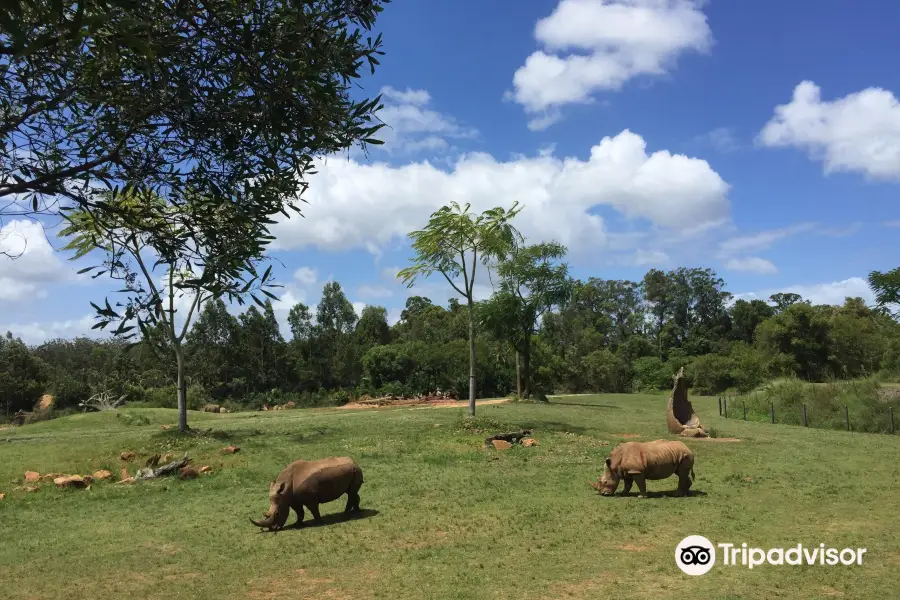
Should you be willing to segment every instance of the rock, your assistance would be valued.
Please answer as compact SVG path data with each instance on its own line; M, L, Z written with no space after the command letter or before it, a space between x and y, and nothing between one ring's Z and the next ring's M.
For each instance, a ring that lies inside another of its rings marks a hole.
M160 428L161 430L166 431L171 429L175 426L170 424L168 425L161 425Z
M228 413L230 412L227 408L221 407L220 409L220 413Z
M41 477L38 472L30 471L25 471L24 481L27 483L35 483L39 482Z
M222 449L222 452L226 454L233 454L239 451L239 447L232 445L230 445Z
M492 443L493 447L498 450L504 450L508 449L512 447L512 443L502 440L493 440Z
M1 501L5 498L5 494L4 493L0 493L0 501Z
M135 454L134 452L129 451L125 451L120 454L120 459L123 461L128 462L134 459L136 455Z
M112 473L107 470L97 470L92 475L94 480L100 481L109 479L112 477Z
M287 409L293 409L296 407L296 403L292 401L288 401L288 402L284 404L284 408Z
M55 485L60 488L69 488L67 487L81 488L86 487L87 483L84 478L78 475L60 476L54 480Z
M169 453L167 453L161 456L161 462L165 464L166 463L170 462L173 456Z
M198 476L199 472L193 467L186 466L179 469L179 478L183 480L192 479Z
M527 438L522 440L522 445L526 447L530 447L539 445L538 444L538 443L535 439L531 438Z
M25 486L24 489L27 492L35 492L39 490L39 486Z
M130 476L128 471L126 467L122 467L120 475L120 479L123 480L128 479Z
M208 473L212 470L210 466L206 465L199 467L199 472L202 473Z
M687 382L683 366L675 376L672 391L668 399L667 412L667 427L670 433L686 437L708 437L707 433L701 424L698 416L688 398Z
M92 475L85 475L87 476L83 476L83 480L86 485L90 488L90 486L94 483L94 479Z
M52 395L48 394L44 394L36 403L34 409L36 411L41 411L50 409L54 403L54 399Z
M134 478L132 477L127 477L116 483L121 484L129 484L134 482Z

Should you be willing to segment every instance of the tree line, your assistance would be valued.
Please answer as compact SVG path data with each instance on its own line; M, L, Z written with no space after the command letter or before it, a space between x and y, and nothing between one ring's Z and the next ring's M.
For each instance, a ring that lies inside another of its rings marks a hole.
M843 306L815 305L794 294L774 294L768 301L733 299L721 278L709 268L652 269L639 281L569 278L559 259L565 248L552 243L525 247L501 270L500 287L490 299L473 303L475 342L475 383L480 397L558 393L650 391L670 388L673 374L683 365L695 393L746 392L773 377L792 376L812 381L900 373L900 326L890 315L866 305L861 298L847 298ZM233 315L221 298L207 302L184 338L184 356L188 405L194 409L209 401L247 410L290 400L302 406L340 404L362 395L421 395L438 389L464 396L469 386L469 317L467 307L454 298L444 307L423 296L409 296L398 322L389 326L386 308L367 305L358 316L338 282L328 282L315 309L297 303L288 313L289 334L283 336L270 299ZM31 408L43 393L53 394L58 410L72 409L94 394L106 391L145 406L176 407L176 361L162 324L135 345L120 339L55 339L30 348L10 333L0 340L0 395L6 415ZM527 293L511 286L511 276L532 285ZM534 298L530 303L516 304L512 297Z

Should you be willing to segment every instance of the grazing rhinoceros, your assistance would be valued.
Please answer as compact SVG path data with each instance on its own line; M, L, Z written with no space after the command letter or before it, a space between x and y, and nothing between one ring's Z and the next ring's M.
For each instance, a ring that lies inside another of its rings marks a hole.
M601 495L609 496L615 493L620 480L624 480L623 496L629 493L633 483L637 483L640 492L639 497L646 498L646 480L655 480L664 479L676 474L680 477L676 495L681 496L687 495L692 484L694 457L692 452L683 442L671 440L656 440L648 442L624 442L614 448L605 462L604 472L598 483L590 483Z
M250 520L254 525L276 531L283 528L292 507L297 514L296 525L300 525L304 517L304 507L308 508L316 521L320 520L319 504L332 501L346 493L348 498L344 513L359 511L359 489L364 482L362 471L356 462L347 457L332 457L313 461L299 460L293 462L281 471L276 479L270 485L270 509L264 513L266 518L262 521Z

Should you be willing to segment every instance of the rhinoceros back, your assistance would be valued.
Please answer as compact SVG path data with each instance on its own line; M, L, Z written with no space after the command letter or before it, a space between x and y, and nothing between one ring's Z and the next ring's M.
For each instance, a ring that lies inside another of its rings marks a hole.
M297 461L293 477L295 495L313 497L318 503L325 503L336 499L347 492L356 477L361 478L361 471L355 461L348 457L332 457L314 461Z

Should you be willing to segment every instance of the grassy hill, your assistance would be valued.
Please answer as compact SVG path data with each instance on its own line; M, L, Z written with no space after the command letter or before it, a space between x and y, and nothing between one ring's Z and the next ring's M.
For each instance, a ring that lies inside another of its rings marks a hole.
M684 440L696 453L694 497L600 497L587 484L600 474L602 461L617 442L665 438L665 395L554 396L550 405L500 404L480 407L474 424L463 419L464 408L325 409L229 414L190 413L189 422L207 433L183 438L159 426L175 422L175 411L146 409L79 415L0 432L0 527L0 588L7 599L80 597L130 599L354 598L517 599L576 598L892 598L900 580L900 514L896 509L900 466L898 437L719 419L715 398L692 398L705 426L741 441ZM247 522L268 507L267 485L290 460L348 454L360 462L366 481L361 490L363 517L347 521L328 515L342 511L344 499L322 506L327 525L264 534ZM692 533L714 541L764 547L867 547L862 566L716 567L704 577L687 577L674 564L675 545ZM20 489L24 471L86 474L102 467L120 473L120 451L136 451L139 465L152 453L189 453L196 465L210 464L214 472L191 482L170 478L127 485L99 482L89 490L56 490L51 483L30 494ZM521 427L532 428L540 446L499 451L482 448L484 436ZM650 492L674 491L676 478L649 483ZM239 453L225 456L219 450L230 442L241 447Z

